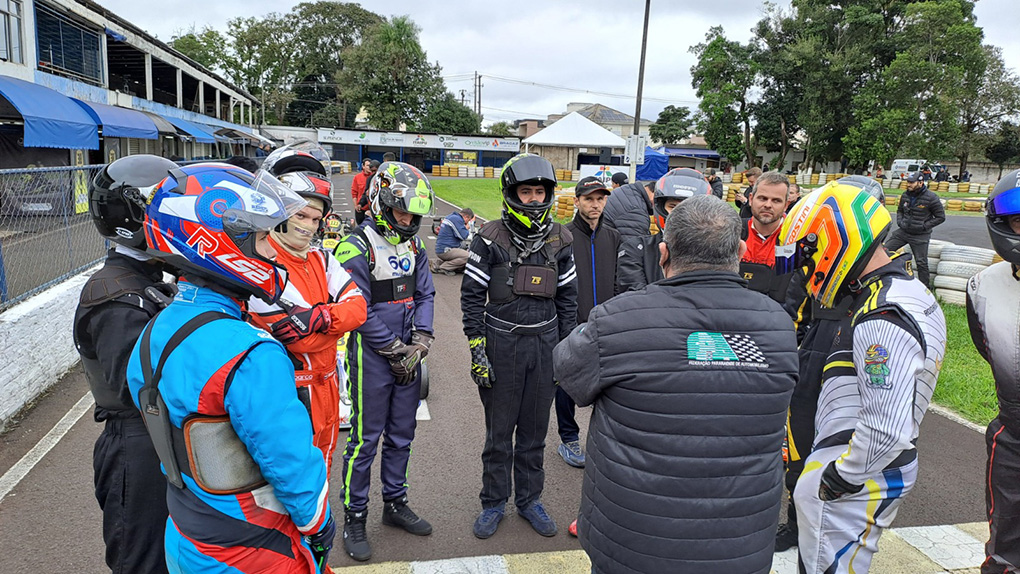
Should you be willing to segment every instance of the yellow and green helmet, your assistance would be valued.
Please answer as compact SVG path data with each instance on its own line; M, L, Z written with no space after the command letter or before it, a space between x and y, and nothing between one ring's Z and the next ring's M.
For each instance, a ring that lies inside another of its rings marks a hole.
M434 193L428 180L418 168L402 162L384 162L373 177L368 191L371 213L376 228L387 241L395 245L410 239L418 232L422 216L430 214L434 201ZM394 216L393 209L409 213L413 216L410 225L401 226Z
M533 241L544 238L548 233L553 221L550 213L554 198L554 190L557 184L554 168L549 161L537 155L525 153L513 157L503 166L500 176L500 185L503 201L502 220L513 234L526 241ZM523 184L543 186L547 193L543 202L521 203L517 193L517 187Z
M891 216L882 203L861 187L836 181L814 191L799 200L784 219L776 252L776 272L783 273L798 268L805 268L808 276L806 287L809 295L826 307L835 307L843 297L849 294L851 285L859 278L875 250L879 249L891 226Z

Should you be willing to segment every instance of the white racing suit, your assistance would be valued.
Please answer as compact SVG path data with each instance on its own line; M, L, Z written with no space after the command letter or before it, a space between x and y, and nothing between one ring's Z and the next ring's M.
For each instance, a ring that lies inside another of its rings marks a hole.
M917 477L916 442L922 420L933 393L946 348L946 323L941 309L928 289L908 274L903 261L896 260L866 276L854 303L850 332L838 331L824 371L815 423L816 433L813 448L794 491L799 527L800 570L805 574L867 573L883 529L890 527L904 496L910 491ZM823 476L839 497L829 502L821 500L819 492Z

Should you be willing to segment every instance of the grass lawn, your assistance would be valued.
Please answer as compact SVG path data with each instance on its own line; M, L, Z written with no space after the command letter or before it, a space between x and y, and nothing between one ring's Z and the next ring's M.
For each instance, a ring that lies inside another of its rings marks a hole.
M943 305L948 331L948 348L934 397L935 402L978 424L985 425L998 413L993 381L989 367L976 351L971 340L964 306ZM462 207L470 207L480 216L487 219L499 218L501 211L501 198L496 179L436 179L431 182L438 197ZM963 212L953 212L954 216Z

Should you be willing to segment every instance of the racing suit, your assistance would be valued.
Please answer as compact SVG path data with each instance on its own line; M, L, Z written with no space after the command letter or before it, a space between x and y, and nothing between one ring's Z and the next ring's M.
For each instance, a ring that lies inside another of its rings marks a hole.
M465 335L470 339L484 337L486 354L491 366L489 373L491 388L478 387L484 410L486 435L482 457L483 473L480 497L483 508L503 508L511 493L511 469L514 474L515 504L521 510L540 498L544 485L544 450L552 403L556 388L553 378L552 350L558 342L567 336L576 324L577 292L576 275L571 246L572 237L565 227L555 223L537 251L526 254L516 245L502 220L487 222L473 239L462 285L461 302ZM546 290L540 295L522 294L524 285L515 285L518 270L539 266L548 272L548 279L534 285Z
M253 324L271 332L271 325L287 316L287 307L311 308L318 304L327 304L331 318L330 328L324 333L314 333L285 346L296 370L295 377L299 398L309 407L315 445L323 452L329 476L339 431L340 419L339 407L340 397L336 344L342 335L360 326L366 318L366 303L360 291L343 267L328 253L320 249L310 248L305 259L295 255L283 247L271 235L268 239L277 253L276 261L287 269L288 281L279 304L269 305L254 297L249 300L250 317Z
M982 574L1020 573L1020 448L1020 366L1016 361L1018 344L1017 335L1020 330L1020 278L1015 267L1008 262L998 262L970 279L967 290L967 314L973 341L980 354L989 362L994 377L999 405L999 414L988 426L986 438L989 461L987 470L986 499L991 535L986 547L986 559L981 568Z
M799 526L799 553L802 573L867 573L883 529L890 527L904 496L912 489L917 475L917 455L915 446L921 421L931 399L946 349L946 322L940 307L926 287L911 277L903 261L893 261L861 278L851 309L851 328L838 330L825 366L815 422L815 440L794 493Z
M104 422L104 429L96 441L93 456L95 494L103 514L103 536L106 547L106 563L114 574L128 574L136 572L157 573L167 571L162 542L167 514L164 478L159 467L159 461L138 411L131 399L126 378L127 363L133 346L146 324L162 306L145 293L146 288L162 282L161 266L128 257L111 250L103 267L88 280L83 289L73 324L73 335L96 405L94 415L96 422Z
M404 497L408 488L407 468L415 431L421 381L420 371L411 384L398 385L388 360L374 351L384 348L396 339L410 344L412 331L433 332L434 289L425 244L416 236L395 246L380 235L370 217L338 246L336 256L369 302L365 323L350 334L346 354L349 396L352 403L351 428L344 454L344 506L348 512L362 512L368 507L371 468L381 437L383 441L381 471L382 493L385 502Z
M294 370L283 346L267 333L242 321L240 302L210 289L182 281L175 301L149 323L132 353L127 371L133 401L142 409L139 392L146 382L146 351L161 377L158 387L165 405L163 416L170 419L173 455L182 474L180 488L172 484L164 486L169 513L165 539L167 565L171 572L204 573L318 573L312 553L303 537L319 532L331 518L325 465L320 451L314 447L307 411L298 398L293 382ZM226 420L262 479L256 483L237 485L238 459L216 458L205 450L215 439L188 434L186 429L211 427L206 422ZM180 333L206 312L221 313L223 318L205 324L180 341ZM200 485L229 481L232 493L217 494ZM170 349L160 368L155 362Z

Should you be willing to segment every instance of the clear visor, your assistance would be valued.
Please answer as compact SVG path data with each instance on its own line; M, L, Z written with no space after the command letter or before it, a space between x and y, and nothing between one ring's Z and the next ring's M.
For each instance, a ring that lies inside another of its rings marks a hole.
M987 207L988 214L999 217L1003 217L1016 214L1020 214L1020 186L1000 193L995 197L989 200Z
M254 181L250 185L251 191L241 195L242 203L225 210L222 216L224 230L234 235L252 232L268 231L283 223L307 205L306 200L283 184L270 173L260 170L255 175Z

